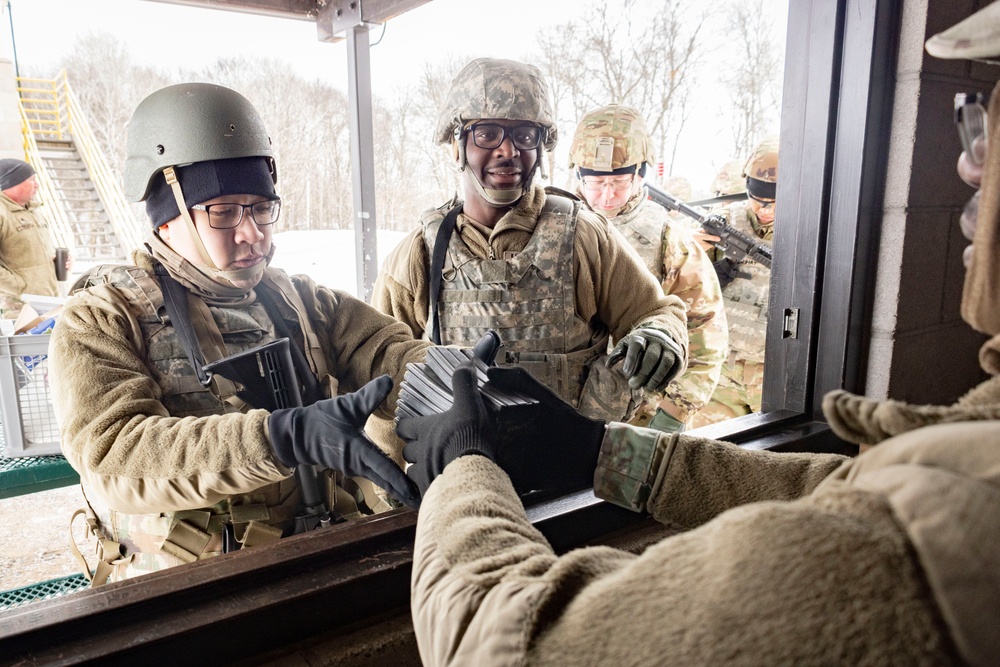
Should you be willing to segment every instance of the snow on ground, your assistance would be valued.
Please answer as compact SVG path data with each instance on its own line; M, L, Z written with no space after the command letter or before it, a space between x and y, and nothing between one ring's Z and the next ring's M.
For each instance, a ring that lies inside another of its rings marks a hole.
M324 230L320 231L288 231L276 233L273 238L276 249L271 265L285 270L289 274L306 274L322 285L357 295L357 286L355 246L355 232L351 230ZM407 232L377 230L377 254L379 267L392 249L403 239Z

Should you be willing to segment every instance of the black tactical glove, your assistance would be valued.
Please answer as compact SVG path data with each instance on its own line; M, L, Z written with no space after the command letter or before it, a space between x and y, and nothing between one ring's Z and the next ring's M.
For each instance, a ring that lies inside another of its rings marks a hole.
M624 358L622 372L629 382L629 386L633 389L643 388L651 392L661 392L674 377L679 369L677 344L664 333L653 329L640 327L631 331L618 342L606 361L607 368Z
M481 360L485 365L490 366L494 365L494 360L502 345L502 339L496 331L490 330L479 339L472 349L473 354L476 358Z
M408 467L406 474L417 486L422 496L433 481L453 459L468 454L480 454L496 460L496 431L493 416L483 402L477 383L476 370L472 361L459 365L452 375L453 404L446 412L435 415L410 417L400 416L396 429L399 436L408 442L403 451L403 458L412 465Z
M302 464L319 464L342 472L348 476L359 476L370 480L387 491L390 495L412 507L419 505L418 491L402 470L365 435L364 427L368 417L389 394L394 384L390 376L384 375L370 382L356 392L317 402L310 406L275 410L269 417L269 437L276 459L289 468Z
M487 370L490 385L507 392L516 392L530 396L540 403L509 428L505 427L499 432L496 461L508 474L519 493L531 491L566 492L592 487L594 474L605 431L605 422L591 419L583 416L522 368L518 367L492 367Z

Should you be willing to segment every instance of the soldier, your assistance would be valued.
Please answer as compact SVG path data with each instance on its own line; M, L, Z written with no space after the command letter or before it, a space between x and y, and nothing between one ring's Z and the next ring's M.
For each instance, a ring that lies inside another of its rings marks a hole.
M292 531L301 495L294 468L317 472L329 508L339 488L364 488L364 479L343 481L344 475L368 478L405 503L417 504L416 490L400 469L366 437L362 427L371 412L390 419L395 404L389 393L408 362L423 360L427 343L414 340L406 327L349 295L267 266L273 255L272 230L280 215L276 165L270 139L256 110L242 95L221 86L191 82L154 91L138 105L129 124L124 189L130 201L144 201L151 224L145 247L133 253L134 266L100 266L90 275L90 287L75 294L66 305L51 338L51 384L64 455L81 477L89 533L99 558L94 585L217 555L224 550L267 543ZM235 394L238 388L221 376L202 373L202 364L285 337L290 338L305 406L269 411L247 407Z
M481 401L463 399L446 414L423 421L401 419L398 428L422 461L433 462L417 527L411 593L413 625L423 665L532 665L684 664L811 665L996 665L1000 660L1000 543L995 539L1000 513L1000 290L995 279L1000 263L1000 152L988 153L977 228L963 227L974 239L962 302L963 318L991 336L979 356L991 377L953 406L904 406L892 401L868 401L839 392L827 396L823 410L840 436L880 444L854 459L834 455L753 451L687 434L670 434L584 419L518 369L488 368L490 383L535 396L545 407L536 421L524 420L514 437L496 431ZM651 515L671 528L688 529L634 554L597 545L557 556L542 534L531 525L513 489L527 476L543 479L555 490L592 486L598 498ZM994 3L927 43L932 55L997 59L1000 55L1000 3ZM453 379L456 397L475 392L473 369L458 369ZM1000 83L990 100L989 126L995 128L1000 117ZM980 174L964 155L959 170L974 183Z
M464 200L456 199L424 214L418 227L388 256L375 285L372 304L408 325L415 336L446 344L471 344L490 328L498 331L506 346L497 363L521 365L585 414L623 419L631 416L641 398L641 388L660 392L687 364L687 338L683 305L677 297L666 296L617 231L570 196L553 194L532 183L546 152L553 149L558 138L547 87L537 68L514 61L482 58L468 63L453 80L437 124L436 141L451 144L455 162L462 175ZM621 371L606 366L624 358ZM609 357L609 337L617 343Z
M577 176L577 192L595 212L603 214L637 251L647 267L660 283L665 294L677 296L686 306L689 345L687 370L662 392L647 392L637 413L630 423L670 432L683 430L687 421L712 397L727 350L727 325L719 281L708 257L692 236L688 224L671 221L665 208L648 199L643 180L648 165L655 162L651 139L642 116L632 108L615 104L589 111L578 124L570 150L570 166Z
M0 317L15 320L25 304L19 298L24 293L47 296L56 296L58 292L54 261L56 254L46 221L38 211L38 205L31 202L38 190L37 176L33 167L24 161L15 159L1 159L0 164L0 222Z
M697 427L760 411L761 407L770 276L770 269L749 259L736 262L722 256L718 250L710 251L722 288L729 329L729 354L722 367L721 377L710 401L692 420L692 426ZM772 240L776 208L775 201L778 161L778 139L767 139L758 145L743 167L747 198L724 207L715 212L724 217L730 225L769 244Z
M729 195L733 195L746 192L745 174L743 174L742 163L736 159L731 159L725 161L713 179L710 188L713 197L717 197Z

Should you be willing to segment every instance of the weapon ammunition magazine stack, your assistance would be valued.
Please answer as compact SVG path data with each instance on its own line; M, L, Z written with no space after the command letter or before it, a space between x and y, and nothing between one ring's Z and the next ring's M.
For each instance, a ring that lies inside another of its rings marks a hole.
M396 413L397 419L402 416L425 416L446 412L453 404L452 374L459 365L472 359L476 366L479 385L484 402L496 415L499 430L503 433L509 433L517 430L517 423L524 420L525 410L532 411L541 408L536 400L523 394L501 391L489 383L485 364L474 358L470 349L446 347L431 347L428 351L425 363L409 363L400 390Z

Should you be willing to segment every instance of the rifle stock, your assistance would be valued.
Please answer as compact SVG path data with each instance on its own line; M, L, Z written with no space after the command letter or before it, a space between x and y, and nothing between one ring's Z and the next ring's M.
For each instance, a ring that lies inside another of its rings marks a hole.
M721 216L711 216L701 212L670 194L651 184L646 183L647 192L653 201L672 211L678 211L699 222L707 233L719 237L719 241L714 245L721 250L727 258L738 262L745 258L758 263L770 269L772 262L772 254L770 246L731 226Z

